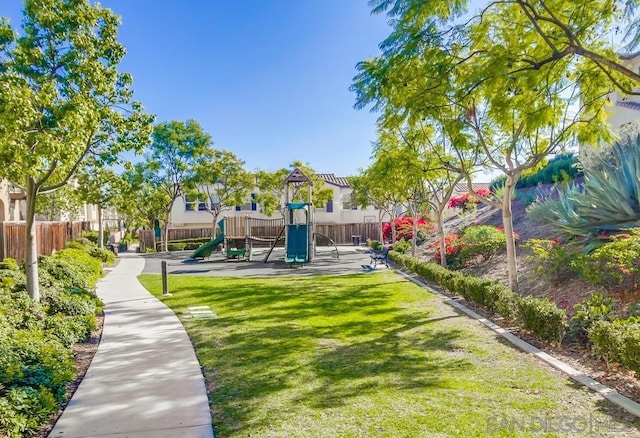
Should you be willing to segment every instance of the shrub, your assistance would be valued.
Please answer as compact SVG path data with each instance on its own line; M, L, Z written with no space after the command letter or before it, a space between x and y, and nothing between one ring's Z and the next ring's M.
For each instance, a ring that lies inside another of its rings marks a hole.
M523 327L529 330L542 339L547 341L560 342L564 336L568 328L566 312L555 305L555 303L545 298L526 297L518 299L517 303L519 314L523 324Z
M397 218L395 221L396 235L396 241L401 240L410 241L413 237L413 218L404 216ZM433 224L424 219L418 219L417 227L418 231L417 239L419 243L426 239L427 235L432 233L434 229ZM392 240L392 229L391 222L385 222L382 229L384 238L387 242Z
M65 249L53 255L53 259L61 260L77 268L78 271L89 280L90 285L89 289L93 287L97 281L102 275L102 267L101 263L86 252L74 249Z
M588 332L588 337L592 344L592 349L594 354L602 358L608 362L616 362L622 364L631 370L640 375L640 318L632 317L633 318L614 320L613 322L602 320L596 321L590 328Z
M70 316L60 313L49 316L46 320L45 330L48 335L54 337L63 345L68 348L78 342L86 341L89 337L91 333L96 327L96 322L94 314L87 314Z
M586 340L588 331L592 324L600 320L608 321L612 319L614 315L614 306L612 298L606 297L602 294L592 293L589 299L574 306L576 313L571 321L571 333Z
M111 251L107 249L103 248L94 247L94 248L89 249L88 253L92 257L100 261L109 265L115 263L115 254Z
M532 250L532 254L524 257L535 266L535 273L547 281L555 285L571 277L575 272L572 268L579 256L564 245L560 245L558 240L531 239L524 245Z
M517 297L506 285L489 280L466 276L460 272L451 270L434 263L422 263L409 256L391 252L390 256L391 260L404 266L408 269L416 273L426 280L436 282L450 291L461 295L466 299L485 306L507 319L515 319L517 307L516 305Z
M640 228L633 228L627 233L609 237L611 241L605 243L590 254L584 258L581 272L586 281L597 286L601 286L610 291L620 292L637 290L640 270Z
M453 197L449 199L448 206L450 208L459 208L465 211L471 207L477 206L480 202L478 199L468 193L464 193L463 195L457 197ZM481 188L475 189L474 192L478 195L487 198L491 198L492 194L491 190L482 186Z
M186 246L186 243L168 243L167 248L170 251L177 251L184 250Z
M36 430L47 418L50 413L58 409L55 398L49 389L45 387L36 388L30 387L12 387L4 393L0 393L0 433L8 438L17 438L31 435L30 432Z
M98 231L88 230L86 230L82 232L82 238L84 238L88 240L95 245L99 244L98 243ZM103 244L107 244L108 242L109 235L108 231L104 230L103 233Z
M445 242L446 263L448 267L449 266L456 267L458 258L461 250L462 249L460 239L456 232L452 232L445 236L444 240ZM430 244L428 248L434 251L434 256L438 263L441 263L440 245L440 241L436 239L436 241Z
M499 249L505 246L505 234L493 226L484 225L478 226L470 226L465 229L459 240L461 248L459 257L461 265L480 254L486 260Z
M412 246L411 242L402 240L399 240L393 247L393 251L398 252L404 254L408 251L407 250L411 248Z
M367 246L373 249L374 251L378 251L382 249L383 245L382 243L376 240L368 239L367 240Z

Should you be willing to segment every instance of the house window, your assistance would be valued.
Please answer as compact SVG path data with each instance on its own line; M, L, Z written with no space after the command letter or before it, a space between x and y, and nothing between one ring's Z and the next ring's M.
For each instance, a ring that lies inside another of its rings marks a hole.
M326 206L326 212L328 213L332 213L333 211L333 200L331 199L327 201Z
M199 203L197 198L196 197L188 195L184 197L185 201L185 211L196 211L197 208Z
M197 197L188 195L184 197L185 201L185 211L208 211L208 202L199 200Z
M240 210L236 209L236 211L257 211L257 204L255 201L255 193L251 193L251 197L249 202L246 203L241 206Z
M342 209L345 210L356 210L358 209L357 205L353 203L351 194L347 194L342 196L343 201L342 204Z

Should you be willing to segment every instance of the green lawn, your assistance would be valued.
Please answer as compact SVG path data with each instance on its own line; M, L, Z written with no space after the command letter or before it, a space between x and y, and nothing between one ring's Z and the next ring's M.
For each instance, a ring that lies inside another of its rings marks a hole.
M341 437L528 436L519 429L529 427L531 436L557 436L539 431L544 420L548 431L585 428L590 417L599 437L604 428L630 429L633 436L639 431L630 424L618 421L619 416L599 396L582 388L507 345L486 328L441 303L438 298L392 272L388 271L365 275L259 279L170 276L171 297L161 297L160 275L140 275L141 282L180 316L187 307L208 305L218 315L218 319L183 319L207 378L216 433L221 437ZM583 430L568 436L588 436Z

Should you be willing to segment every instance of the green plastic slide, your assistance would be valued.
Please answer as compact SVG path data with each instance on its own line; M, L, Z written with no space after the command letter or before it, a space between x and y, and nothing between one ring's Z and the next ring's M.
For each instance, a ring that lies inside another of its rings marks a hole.
M190 256L191 259L203 259L210 256L216 246L224 242L224 220L218 221L218 226L220 229L220 234L214 239L202 245L193 252Z

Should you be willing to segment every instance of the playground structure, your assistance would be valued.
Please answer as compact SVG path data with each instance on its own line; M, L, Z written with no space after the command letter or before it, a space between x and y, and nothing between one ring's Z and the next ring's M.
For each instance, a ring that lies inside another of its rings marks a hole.
M315 251L315 240L312 195L313 183L302 171L296 168L289 175L284 181L285 189L285 205L286 209L285 218L285 227L286 231L285 238L285 262L289 264L300 264L309 263L313 258ZM302 202L294 203L290 202L291 198L291 187L298 188L304 184L307 184L307 202Z
M312 200L312 181L298 169L294 169L284 182L285 186L285 206L284 219L260 219L249 216L235 217L226 217L218 223L220 233L217 238L203 245L192 253L190 257L194 259L209 257L216 246L223 242L227 259L244 260L253 260L253 246L269 245L269 249L263 261L267 262L278 242L284 239L285 254L284 261L290 265L310 263L316 253L316 236L323 236L335 249L337 258L339 258L337 245L329 236L315 232L314 211ZM308 190L308 202L290 202L290 186L299 187L306 182Z

